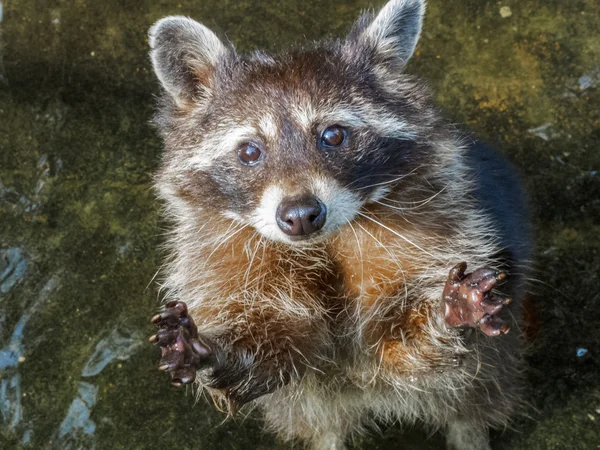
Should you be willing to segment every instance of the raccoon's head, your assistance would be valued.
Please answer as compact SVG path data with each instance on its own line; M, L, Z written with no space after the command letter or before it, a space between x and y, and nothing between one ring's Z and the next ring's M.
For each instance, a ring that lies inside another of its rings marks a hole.
M151 57L155 71L166 92L157 119L166 143L164 164L158 180L159 189L174 214L209 221L216 215L249 225L268 238L289 243L315 242L332 235L360 214L361 209L380 199L392 190L401 188L403 181L419 171L433 157L428 142L436 119L425 91L419 83L401 72L414 51L421 29L425 0L391 0L376 16L368 13L362 16L345 40L318 42L310 47L274 56L257 53L241 57L206 27L188 18L177 16L161 19L150 30Z

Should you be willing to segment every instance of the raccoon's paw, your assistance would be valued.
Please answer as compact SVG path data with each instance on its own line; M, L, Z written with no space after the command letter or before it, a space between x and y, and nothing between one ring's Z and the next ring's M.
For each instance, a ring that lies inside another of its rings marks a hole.
M161 347L162 356L159 369L170 372L172 384L177 387L191 383L195 380L197 370L211 363L214 358L213 343L206 338L199 336L197 328L193 320L188 314L187 306L184 302L173 301L166 304L165 310L152 318L152 322L158 325L158 332L149 338L149 341Z
M510 303L511 299L492 294L491 290L495 284L505 278L505 273L489 268L480 268L469 274L464 274L468 265L464 262L455 266L450 272L444 288L443 299L445 310L445 320L448 325L455 327L479 327L487 336L498 336L509 332L509 325L497 315L504 306Z

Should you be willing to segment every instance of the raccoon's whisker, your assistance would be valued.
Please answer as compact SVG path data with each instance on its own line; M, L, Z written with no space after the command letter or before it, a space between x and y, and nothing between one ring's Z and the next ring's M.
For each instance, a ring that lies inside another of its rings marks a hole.
M411 209L416 209L414 208L407 208L397 207L375 200L374 203L378 204L385 207L389 208L389 209L401 212L401 213Z
M265 243L265 238L256 231L253 237L253 240L258 234L259 238L256 245L255 250L250 263L250 267L253 266L253 262L257 255L260 248L263 250L261 258L261 262L264 261L265 255L266 244ZM263 270L266 266L263 264L258 264L258 271L253 278L252 283L262 280L264 276L263 274ZM250 283L250 279L247 279L244 287L244 291L248 291ZM254 299L252 304L254 304Z
M400 238L413 246L429 256L430 256L438 261L443 261L434 255L428 252L421 247L404 236L396 231L392 229L380 222L358 211L357 214L389 231Z
M262 236L260 236L258 241L256 241L256 245L254 246L254 250L249 258L248 266L245 273L244 292L248 291L248 287L250 282L250 275L254 266L254 260L259 249L262 240ZM255 231L249 242L251 242L258 235L259 235L258 231ZM259 272L262 266L262 265L259 265ZM254 278L258 280L258 277Z
M528 282L535 282L549 288L563 296L564 298L569 300L573 302L575 302L575 300L557 288L541 280L531 277L527 277L524 279Z
M206 226L206 224L203 224L197 231L196 229L194 233L198 239L199 238L202 236L202 233ZM200 242L200 239L199 240Z
M208 256L206 260L207 265L210 262L211 258L216 251L223 245L232 238L249 226L247 225L243 225L236 229L224 238L219 241L218 245L216 245L212 251Z
M369 384L374 384L376 381L376 379L381 370L381 368L383 364L384 353L382 348L380 352L380 357L378 358L377 365L374 372L372 378L366 383Z
M218 242L218 246L220 246L224 244L228 241L234 236L236 235L248 226L249 225L236 225L231 233L225 235L225 236L222 241Z
M394 183L408 177L409 176L413 174L420 168L423 166L418 166L409 172L396 177L394 179L373 184L356 188L358 190L362 190L377 186L380 186L389 184ZM349 185L359 180L355 180L355 181L346 185L346 187L351 186ZM379 175L372 175L372 177L377 177L381 175ZM393 176L395 174L389 174L389 176Z
M144 290L145 293L156 278L160 272L161 272L165 265L165 263L162 263L151 279ZM159 292L160 294L160 291Z
M399 207L386 204L379 201L374 201L374 202L387 207L401 211L405 211L414 210L418 209L430 202L442 193L448 186L448 184L436 193L426 199L416 202L404 202L397 200L386 198L386 202L387 201L400 204L411 204L416 206L404 207Z
M365 179L371 178L386 177L393 177L404 176L397 173L386 173L382 174L372 174L364 175L344 185L344 189L350 187L354 184L359 182Z
M397 177L391 180L382 182L374 183L366 186L362 186L355 189L357 190L361 190L368 189L373 187L386 185L394 183L400 181L408 176L408 174L406 174Z
M398 264L398 267L401 271L401 263L398 259L396 255L392 254L392 252L379 240L370 232L364 227L359 223L356 223L359 227L373 239L379 246L385 250L392 259L392 260Z
M361 264L361 276L360 293L361 297L362 297L364 290L364 261L362 253L362 249L356 231L352 225L350 221L351 220L346 219L346 221L350 227L353 232L354 235L357 243L357 247ZM357 304L358 306L358 301Z
M229 225L229 226L225 232L224 231L223 236L227 236L228 234L232 229L233 227L234 231L239 225L236 221L232 220Z

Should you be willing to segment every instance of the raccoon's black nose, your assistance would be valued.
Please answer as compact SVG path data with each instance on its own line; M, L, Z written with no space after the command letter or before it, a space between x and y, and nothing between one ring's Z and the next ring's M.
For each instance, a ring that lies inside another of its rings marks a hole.
M326 221L326 207L317 197L310 197L286 199L277 208L276 218L278 225L283 232L292 237L300 237L308 235L321 229L324 225Z

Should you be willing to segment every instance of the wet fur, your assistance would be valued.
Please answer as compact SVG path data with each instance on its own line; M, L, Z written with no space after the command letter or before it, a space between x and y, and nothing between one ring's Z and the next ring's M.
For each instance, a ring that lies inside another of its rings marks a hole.
M402 33L395 29L374 32L370 25L390 18L365 14L345 41L328 41L273 57L258 53L243 57L227 46L208 40L207 57L171 79L162 58L184 58L174 21L172 35L151 33L154 63L165 90L156 120L167 148L155 183L172 226L163 286L167 298L186 301L201 333L211 337L224 349L217 366L200 373L201 384L218 400L233 408L251 400L263 410L267 426L285 439L301 438L316 448L343 448L343 441L376 421L422 422L447 431L449 448L487 448L487 426L503 427L521 402L521 303L529 254L529 238L522 195L508 165L490 149L469 143L441 119L423 82L400 71L414 48L395 47L384 33ZM361 208L321 239L298 247L274 240L256 230L261 226L249 219L274 179L289 193L325 189L322 179L349 195ZM462 260L471 267L497 267L510 271L508 281L500 289L514 300L502 317L511 322L510 334L492 339L475 329L455 330L444 323L441 294L449 269ZM332 121L352 125L351 145L342 153L313 151L319 130ZM238 164L228 140L244 139L246 132L270 149L268 165L249 168ZM410 10L423 2L395 0L392 6L403 8L418 37L422 12Z

